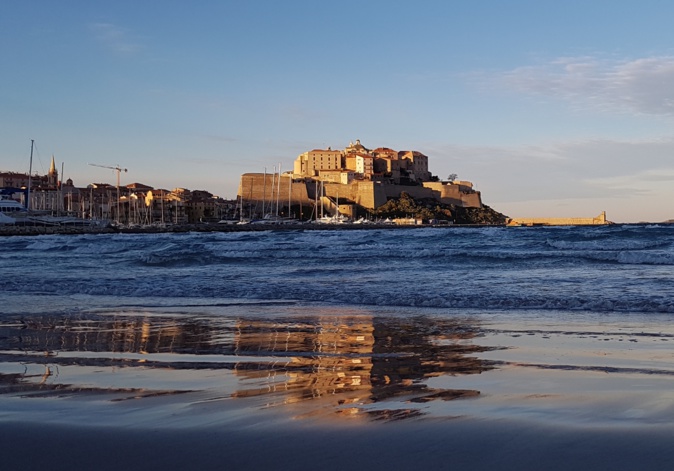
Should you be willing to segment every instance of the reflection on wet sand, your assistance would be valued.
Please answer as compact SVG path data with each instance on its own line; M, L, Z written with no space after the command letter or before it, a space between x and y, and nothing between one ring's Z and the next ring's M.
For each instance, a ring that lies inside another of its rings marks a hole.
M364 315L343 316L333 315L274 317L194 316L138 314L93 315L74 317L52 316L6 319L0 325L0 393L33 397L43 395L72 395L80 392L114 394L119 399L202 391L201 401L228 400L260 401L259 406L293 405L301 409L298 415L333 414L391 420L414 417L423 413L414 404L478 396L480 391L461 389L440 389L429 387L428 379L444 375L473 375L494 367L475 355L495 348L477 345L471 340L483 334L477 322L463 319L381 317ZM213 383L211 378L213 371L223 370L222 381ZM384 408L386 403L395 404L392 408Z
M418 410L369 410L362 405L380 402L392 398L404 398L406 402L421 403L437 399L448 400L479 395L479 391L432 389L425 383L428 378L443 375L476 374L491 368L489 364L471 355L489 349L469 343L470 339L480 334L476 326L454 320L432 320L421 317L409 319L391 318L319 318L314 322L280 323L268 320L246 321L239 324L236 338L237 352L249 355L254 352L288 360L262 363L249 363L237 365L235 372L246 384L251 383L258 386L237 390L235 397L244 397L275 394L285 404L311 399L324 399L341 414L353 415L365 412L376 418L399 418L418 415Z

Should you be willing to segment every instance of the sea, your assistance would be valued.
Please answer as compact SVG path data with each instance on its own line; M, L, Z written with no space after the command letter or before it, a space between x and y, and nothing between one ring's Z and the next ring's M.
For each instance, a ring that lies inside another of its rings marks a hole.
M211 421L216 403L223 420L234 420L240 410L292 411L293 417L358 417L386 421L433 416L524 414L544 420L584 420L590 407L595 421L637 420L591 400L575 413L533 403L525 398L624 388L632 393L659 397L674 376L674 358L670 352L674 333L674 225L615 225L587 227L444 227L347 230L286 230L243 232L13 236L0 238L0 405L0 417L35 415L36 420L65 420L76 416L84 404L97 404L100 421L141 420L138 415L118 414L112 403L145 399L144 421L194 419L194 410L209 411L200 417ZM660 406L637 415L643 421L669 420ZM59 407L34 408L28 397L59 401ZM547 383L531 381L532 374L556 372ZM156 397L174 397L170 415ZM510 397L509 407L494 398Z

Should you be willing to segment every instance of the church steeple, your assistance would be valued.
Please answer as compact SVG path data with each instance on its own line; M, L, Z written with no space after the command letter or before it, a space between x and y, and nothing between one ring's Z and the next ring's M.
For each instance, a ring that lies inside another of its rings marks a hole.
M58 182L58 173L56 169L55 160L53 154L52 157L50 167L48 174L48 181L51 186L57 186Z

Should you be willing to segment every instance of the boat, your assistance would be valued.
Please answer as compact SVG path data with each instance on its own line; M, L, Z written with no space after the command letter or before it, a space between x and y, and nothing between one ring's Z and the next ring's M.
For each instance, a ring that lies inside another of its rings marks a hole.
M24 192L24 189L15 189L7 188L2 190L4 194L0 194L0 224L5 225L42 226L91 226L104 227L108 225L108 220L88 220L72 216L65 215L63 216L53 216L49 210L35 210L31 205L31 181L34 140L31 140L31 147L28 186L24 194L25 206L17 200L11 198L11 194L15 194L20 192ZM54 165L54 161L52 156L52 170Z
M314 221L314 223L321 224L344 224L350 222L348 217L340 214L338 215L330 216L326 215L321 217Z
M37 211L33 211L29 212L20 202L9 198L2 197L0 200L0 225L44 226L106 226L108 221L86 220L69 216L52 216L48 214L42 214Z
M262 224L277 225L292 224L296 224L299 222L297 219L285 217L270 215L272 214L268 214L263 218L249 221L250 224Z
M27 214L27 210L20 202L13 199L9 198L3 196L0 200L0 212L4 214L9 216L23 214Z
M17 220L24 220L28 217L28 212L24 206L18 201L2 196L0 199L0 224L16 224Z

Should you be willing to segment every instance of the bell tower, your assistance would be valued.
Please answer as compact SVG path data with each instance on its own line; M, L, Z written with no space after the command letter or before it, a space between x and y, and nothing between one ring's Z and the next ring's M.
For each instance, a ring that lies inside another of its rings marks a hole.
M58 187L58 173L56 169L54 156L52 154L52 157L50 167L48 174L48 185L51 187Z

